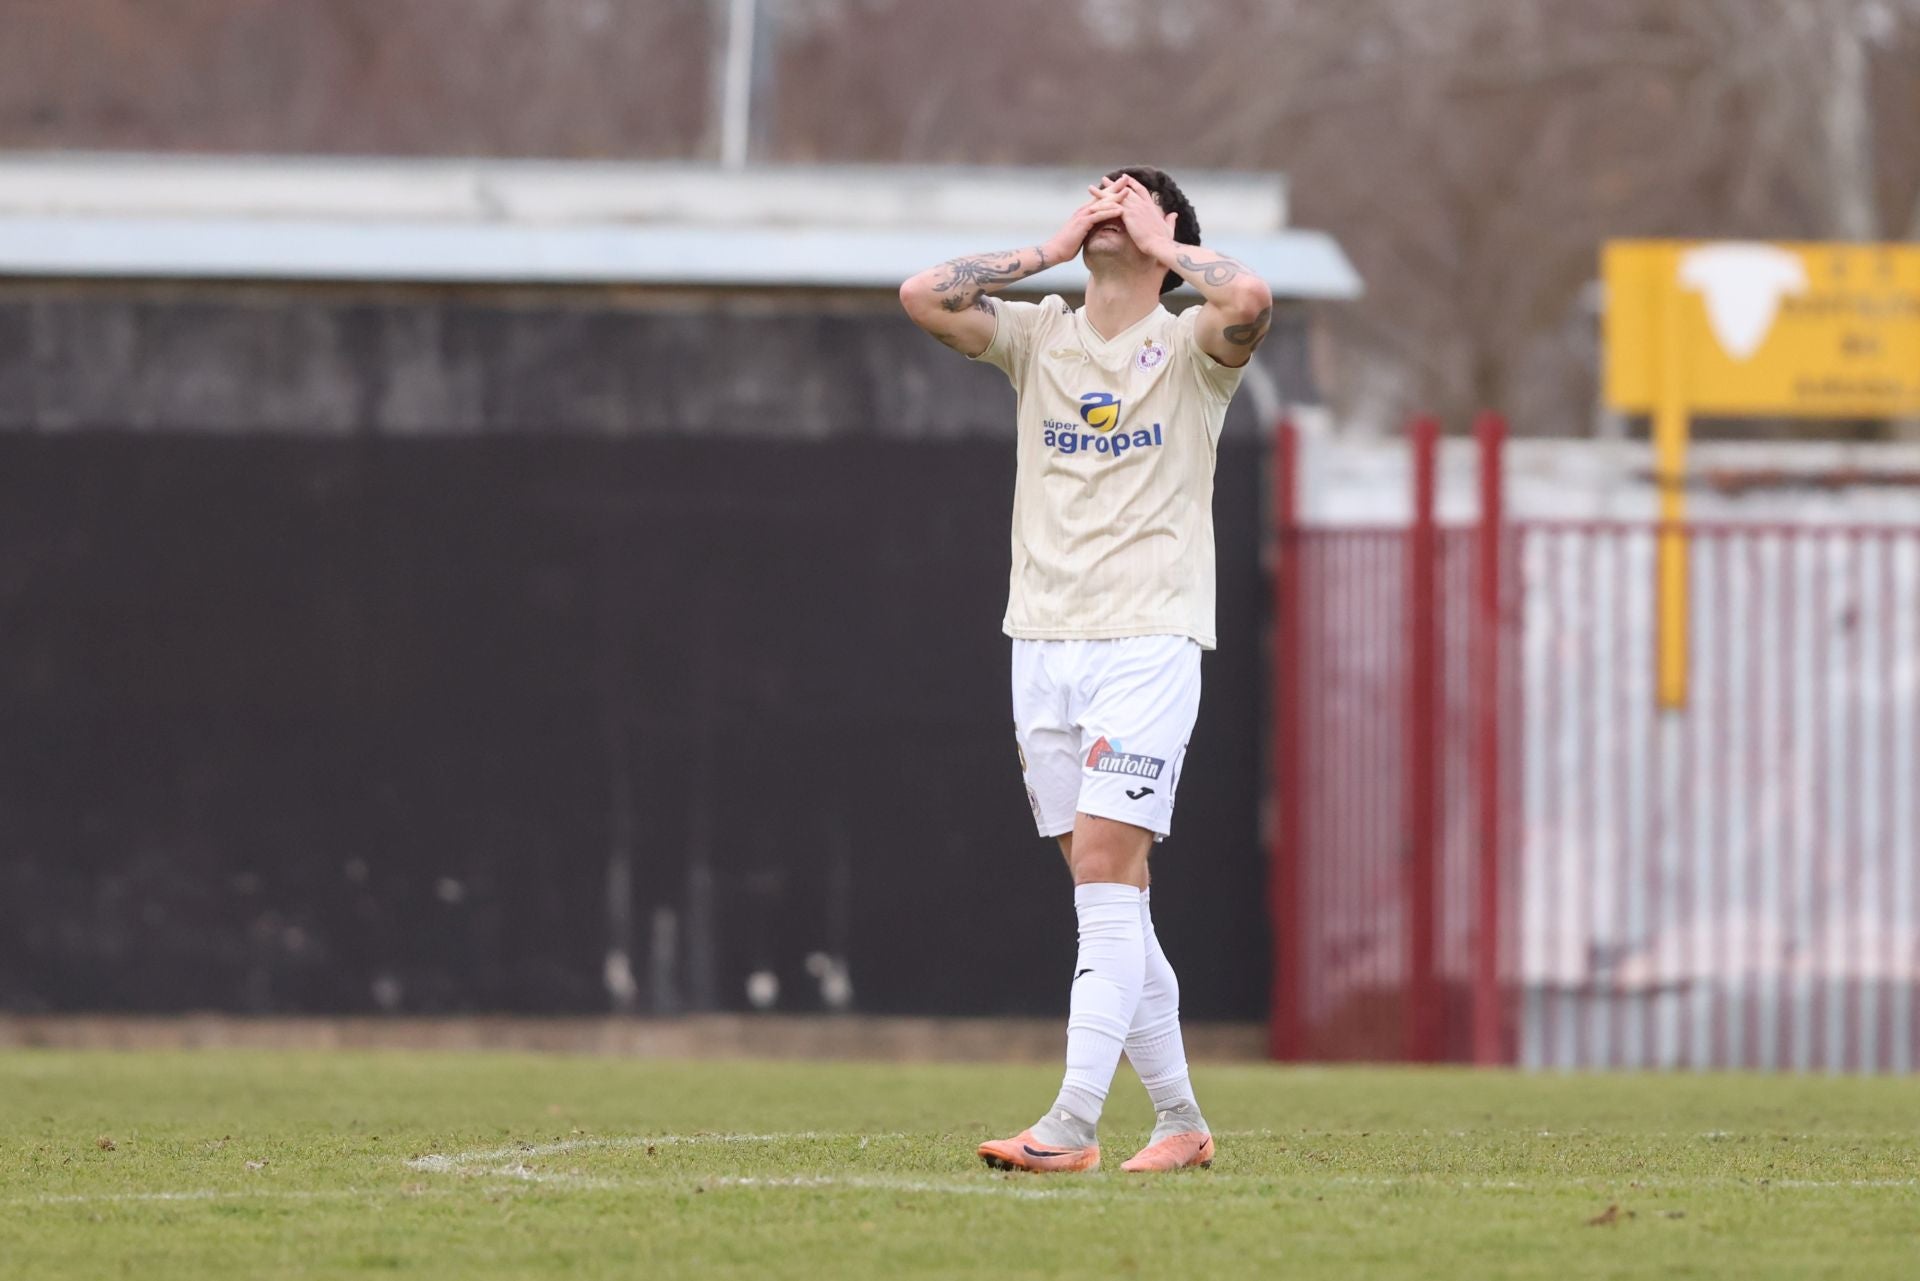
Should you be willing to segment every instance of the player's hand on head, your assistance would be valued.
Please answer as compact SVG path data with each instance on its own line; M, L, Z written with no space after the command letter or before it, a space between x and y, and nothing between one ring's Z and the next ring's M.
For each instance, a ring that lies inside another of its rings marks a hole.
M1146 251L1157 242L1173 242L1177 214L1162 210L1152 195L1130 177L1123 176L1119 185L1119 205L1124 226L1137 246Z
M1049 263L1064 261L1079 254L1087 237L1095 227L1104 222L1121 219L1122 211L1117 192L1101 192L1098 188L1089 188L1094 198L1075 210L1047 248Z

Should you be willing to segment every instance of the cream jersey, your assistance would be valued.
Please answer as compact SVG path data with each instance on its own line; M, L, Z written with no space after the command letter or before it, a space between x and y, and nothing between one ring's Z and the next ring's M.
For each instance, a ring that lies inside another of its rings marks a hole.
M1011 637L1033 640L1100 639L1166 634L1188 636L1209 650L1215 646L1215 550L1211 507L1216 450L1227 407L1244 371L1213 360L1195 340L1196 306L1176 316L1161 307L1107 339L1058 295L1035 304L996 300L997 328L991 344L977 357L1004 370L1017 392L1017 464L1012 526L1009 604L1002 628Z

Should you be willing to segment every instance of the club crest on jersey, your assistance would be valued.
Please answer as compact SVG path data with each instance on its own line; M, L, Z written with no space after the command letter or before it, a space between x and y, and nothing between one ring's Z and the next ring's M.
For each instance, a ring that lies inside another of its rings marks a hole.
M1104 433L1112 431L1120 421L1121 401L1117 396L1106 392L1091 392L1081 396L1079 411L1081 419L1095 431Z
M1166 359L1167 349L1149 338L1136 355L1136 365L1141 372L1148 372L1159 366Z
M1151 779L1159 779L1165 765L1164 759L1124 752L1120 741L1102 736L1092 747L1086 761L1086 768L1099 773Z

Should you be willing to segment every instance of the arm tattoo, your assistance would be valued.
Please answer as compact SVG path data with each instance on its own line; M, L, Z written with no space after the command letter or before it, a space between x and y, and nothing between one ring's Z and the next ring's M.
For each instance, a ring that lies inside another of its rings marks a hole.
M1250 348L1258 344L1268 331L1272 310L1272 306L1267 306L1251 321L1243 324L1226 327L1223 331L1223 337L1231 344Z
M933 336L942 343L964 354L974 355L967 351L967 340L956 334L933 331ZM996 305L991 296L981 293L972 305L972 309L991 315L996 314ZM956 310L950 306L947 310Z
M1029 251L1009 251L959 258L941 264L946 276L934 282L934 293L948 295L940 300L942 309L956 313L979 305L988 291L1022 279L1044 268L1047 264L1043 249L1036 248ZM1029 270L1023 265L1026 252L1035 253L1039 265Z
M1197 261L1189 255L1182 254L1176 258L1181 269L1199 274L1203 283L1209 286L1224 286L1250 270L1236 260L1223 256L1205 262Z

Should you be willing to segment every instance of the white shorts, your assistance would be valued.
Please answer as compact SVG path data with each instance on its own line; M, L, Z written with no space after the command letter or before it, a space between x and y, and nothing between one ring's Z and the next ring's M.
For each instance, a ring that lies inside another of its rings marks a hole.
M1054 837L1071 831L1080 812L1140 826L1162 837L1169 833L1178 780L1199 705L1201 682L1201 647L1185 636L1158 635L1107 640L1036 641L1015 639L1012 644L1012 698L1016 737L1028 796L1040 836Z

